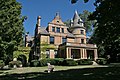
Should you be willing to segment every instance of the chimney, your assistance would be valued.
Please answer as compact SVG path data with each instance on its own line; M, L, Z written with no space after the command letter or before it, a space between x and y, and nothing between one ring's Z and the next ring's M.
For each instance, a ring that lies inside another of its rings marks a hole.
M37 23L38 27L40 27L41 21L41 16L38 16L37 19Z

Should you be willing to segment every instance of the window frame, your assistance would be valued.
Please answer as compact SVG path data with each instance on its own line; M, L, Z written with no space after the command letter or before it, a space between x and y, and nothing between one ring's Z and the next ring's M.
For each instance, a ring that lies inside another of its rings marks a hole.
M80 30L80 34L84 35L84 30Z
M85 43L83 38L82 40L81 38L81 44L84 44Z
M59 33L60 33L60 28L58 27L56 27L56 32Z
M63 37L62 38L62 43L63 43L67 42L67 38Z
M55 32L55 27L52 27L52 32Z
M53 36L50 36L50 44L54 44L54 40L55 41Z
M61 28L62 32L63 34L64 32L64 28Z

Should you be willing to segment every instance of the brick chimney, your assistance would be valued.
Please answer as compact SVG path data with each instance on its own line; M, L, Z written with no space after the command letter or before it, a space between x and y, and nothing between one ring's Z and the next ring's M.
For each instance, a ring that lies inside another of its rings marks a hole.
M41 22L41 16L38 16L37 19L37 24L39 28L41 25L40 26Z

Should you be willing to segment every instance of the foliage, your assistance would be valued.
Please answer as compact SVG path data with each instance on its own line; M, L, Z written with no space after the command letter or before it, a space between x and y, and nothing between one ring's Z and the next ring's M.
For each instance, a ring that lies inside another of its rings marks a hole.
M77 2L79 0L71 0L72 5L73 4ZM85 4L86 3L90 0L84 0Z
M18 67L21 67L19 66L23 63L20 61L11 61L10 63L9 61L9 66L12 67L15 65Z
M18 60L22 62L22 66L25 67L27 66L27 60L26 56L21 54L21 55L18 56L17 60Z
M102 65L108 64L108 63L107 59L103 58L99 58L95 61L99 64Z
M92 65L94 63L89 59L82 59L77 61L78 65Z
M95 24L96 20L89 20L89 16L93 13L86 10L84 10L83 13L81 13L79 14L81 19L83 20L84 25L86 29L86 31L89 37L92 33L93 33L94 29L93 25Z
M95 43L99 46L103 47L104 51L104 55L110 55L111 59L114 61L116 61L117 55L118 54L120 53L120 30L119 32L120 26L119 28L120 24L120 17L119 19L120 15L120 7L119 9L120 5L119 6L120 2L119 0L96 0L96 2L94 3L96 7L96 11L94 11L92 15L91 14L90 19L95 19L97 20L96 24L97 26L94 34L92 38L92 39L94 42Z
M89 14L90 15L93 13L86 10L84 10L82 14L81 12L79 15L82 20L83 20L84 26L86 29L87 35L90 36L94 30L93 25L95 24L96 20L89 20L88 16L89 18ZM70 20L69 19L63 23L67 24L66 25L66 26L70 26Z
M18 58L19 55L25 55L27 59L28 62L28 60L30 51L30 47L18 47L18 50L14 51L13 54L13 58Z
M53 45L49 44L46 42L42 42L40 45L41 54L40 54L42 59L46 58L47 57L46 53L45 53L47 49L51 49L55 50L57 48Z
M53 59L47 58L45 59L37 60L33 60L30 62L30 66L36 67L40 66L39 67L43 66L47 66L47 63L50 63L52 65L62 65L62 64L64 60L63 58L57 58Z
M96 28L93 36L92 37L92 41L99 46L98 51L103 54L103 52L101 52L101 47L104 51L104 55L110 55L110 57L112 61L116 61L117 58L119 53L120 53L120 30L119 32L120 26L119 28L120 24L120 13L119 15L120 11L120 0L95 0L94 6L95 4L96 9L93 13L93 14L89 16L90 20L97 20L97 22L95 24ZM87 1L89 0L85 0Z
M0 60L0 68L3 68L5 65L6 64L2 61L4 60Z
M30 66L34 67L38 67L40 63L38 60L32 60L30 64Z
M78 65L77 62L72 59L65 59L62 64L64 66L77 66Z
M22 42L23 28L23 22L25 18L26 17L22 17L21 14L21 9L22 7L20 3L19 3L15 0L0 0L0 57L1 55L0 59L4 60L7 64L8 62L8 61L12 60L13 56L13 51L16 50L18 45L20 45L21 40Z

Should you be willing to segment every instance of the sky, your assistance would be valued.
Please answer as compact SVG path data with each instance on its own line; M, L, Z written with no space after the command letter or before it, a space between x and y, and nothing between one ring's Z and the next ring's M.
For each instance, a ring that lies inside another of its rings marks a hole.
M34 32L37 20L37 16L41 16L41 26L46 27L47 27L48 23L52 21L54 18L56 14L56 12L59 12L62 20L63 22L69 19L73 18L73 16L76 9L79 12L77 13L81 13L85 10L89 10L87 11L93 12L95 9L94 4L93 6L94 0L89 0L89 2L88 3L84 3L83 0L78 0L78 2L74 4L72 4L71 5L70 0L16 0L21 3L22 7L22 16L27 16L27 20L25 20L24 25L25 31L28 32L29 32L29 34L33 36L34 34Z

